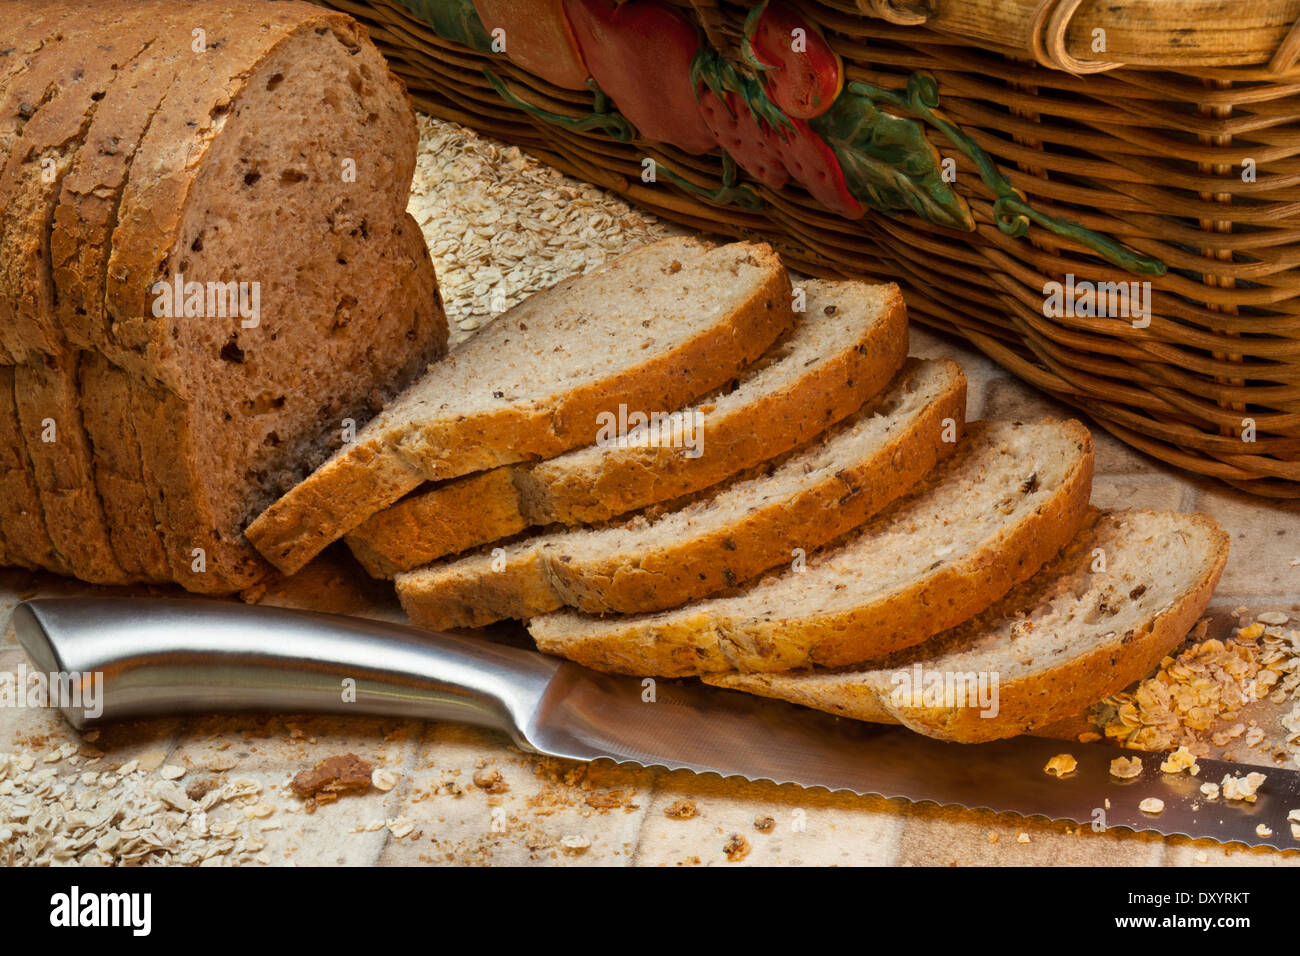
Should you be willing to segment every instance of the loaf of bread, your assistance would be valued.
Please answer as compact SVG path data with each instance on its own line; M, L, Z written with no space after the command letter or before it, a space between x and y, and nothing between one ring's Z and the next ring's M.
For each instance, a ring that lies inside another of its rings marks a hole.
M431 264L417 225L405 212L417 134L409 98L357 23L307 3L199 0L179 5L111 0L93 4L23 1L9 5L14 38L0 56L0 195L11 212L0 224L0 447L0 535L4 561L101 582L172 581L208 594L241 590L271 572L242 535L247 522L322 461L445 351L447 332Z

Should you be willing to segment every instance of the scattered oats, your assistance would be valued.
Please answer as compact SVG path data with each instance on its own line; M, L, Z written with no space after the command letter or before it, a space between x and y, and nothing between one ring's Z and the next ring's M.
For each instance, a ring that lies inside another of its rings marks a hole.
M1086 731L1078 735L1077 740L1081 743L1090 743L1099 741L1103 739L1101 734L1091 731Z
M259 824L259 832L268 832L281 829L282 825L281 821L267 821Z
M1142 800L1139 804L1139 808L1142 812L1156 815L1162 813L1164 809L1164 803L1160 798L1149 797Z
M571 835L561 839L560 843L564 850L569 853L578 854L584 853L591 845L590 839L584 836L576 835Z
M21 771L25 773L31 771L35 765L35 757L30 753L25 751L14 760L15 765Z
M1256 831L1257 835L1262 838L1267 838L1273 836L1273 831L1263 823L1257 824Z
M139 760L132 760L117 768L117 772L120 777L126 777L135 772L139 765Z
M271 816L274 812L274 807L262 801L260 801L245 810L246 815L251 819L264 819Z
M1031 843L1031 839L1028 833L1023 831L1018 831L1016 839L1017 843L1023 844L1027 844Z
M178 765L169 764L161 767L159 773L162 778L168 780L177 780L184 776L186 772L185 768Z
M139 758L137 762L138 768L146 773L151 773L161 767L164 763L166 759L166 752L161 750L155 750L146 753Z
M1219 785L1211 782L1206 782L1201 785L1200 790L1209 800L1213 801L1218 799L1220 795L1220 789Z
M1283 612L1277 611L1268 611L1255 616L1257 621L1266 625L1276 626L1285 625L1289 620L1289 616Z
M1266 775L1256 772L1251 772L1242 777L1235 777L1229 774L1224 777L1221 783L1221 788L1224 798L1230 800L1241 800L1251 803L1256 802L1258 789L1266 779Z
M221 772L228 771L235 768L238 764L238 760L230 754L217 754L210 758L206 764L207 769L216 772Z
M1140 775L1142 771L1142 763L1140 757L1117 757L1110 762L1109 771L1110 775L1120 779L1131 779Z
M386 768L377 768L373 771L371 779L373 786L378 790L384 792L389 792L394 788L400 779L400 775L397 771Z
M1058 754L1050 759L1044 768L1044 772L1059 778L1072 774L1077 768L1077 760L1071 754Z
M402 817L395 819L387 819L386 825L393 837L399 839L408 835L413 831L415 826L413 821L406 817Z
M1170 754L1168 758L1161 763L1160 767L1161 771L1167 774L1178 774L1185 770L1192 776L1198 775L1200 769L1195 757L1186 746L1180 746L1177 750Z

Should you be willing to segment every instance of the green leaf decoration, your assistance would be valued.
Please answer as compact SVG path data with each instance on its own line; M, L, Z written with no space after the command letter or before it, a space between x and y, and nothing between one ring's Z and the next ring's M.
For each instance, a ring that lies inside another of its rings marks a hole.
M976 142L938 111L939 97L937 81L927 74L913 74L908 80L905 94L860 81L849 83L828 115L836 113L842 99L849 97L868 103L878 113L880 103L917 116L942 133L960 151L975 164L982 181L995 193L994 215L998 228L1011 237L1023 237L1027 232L1031 222L1055 234L1078 242L1105 260L1134 274L1158 276L1166 274L1167 266L1159 260L1139 253L1120 243L1070 220L1051 216L1034 209L1028 202L1023 192L1015 188L998 170L992 160ZM921 131L920 124L892 117L895 122L911 122Z
M758 80L740 73L732 63L708 47L702 46L692 61L690 75L698 100L698 87L703 85L716 94L723 104L734 117L727 94L734 93L743 101L754 119L761 125L774 129L794 129L792 122L767 96Z
M594 94L593 111L584 117L576 118L546 110L524 101L507 88L503 81L490 70L485 68L482 72L499 96L514 106L547 123L578 131L601 129L614 140L621 142L629 142L636 137L636 131L625 117L611 108L611 102L606 94L589 79L587 84Z
M976 227L968 204L943 180L940 154L927 138L923 127L913 120L896 117L880 109L870 95L846 88L827 112L809 123L831 148L843 170L848 187L857 199L888 215L908 210L935 224L971 231Z
M438 36L471 48L481 53L492 54L492 41L470 0L399 0L400 3L433 29Z
M734 160L726 151L722 150L723 165L722 186L717 190L709 191L687 180L674 172L661 162L657 163L658 173L664 176L681 188L708 202L719 205L733 205L752 211L758 211L766 207L766 202L747 184L738 184L737 168Z

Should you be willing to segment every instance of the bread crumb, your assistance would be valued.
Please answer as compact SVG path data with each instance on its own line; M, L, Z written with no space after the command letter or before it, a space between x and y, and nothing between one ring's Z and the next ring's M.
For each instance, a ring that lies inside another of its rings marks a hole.
M729 862L738 862L747 857L750 851L750 845L744 836L736 833L729 837L724 847L724 852Z
M1197 864L1207 864L1209 859L1207 854L1203 851L1200 851L1195 854L1194 859Z
M663 810L665 816L672 819L684 820L694 818L697 814L697 808L695 802L688 800L677 800Z
M1164 811L1165 805L1161 799L1153 797L1149 797L1142 800L1139 804L1139 808L1142 812L1156 815L1160 814Z
M1050 759L1044 768L1044 772L1059 778L1067 776L1075 772L1077 768L1077 760L1070 753L1056 755Z
M769 815L765 815L756 817L753 824L755 829L759 832L764 833L769 833L773 831L776 823L775 818Z
M1220 795L1220 789L1219 785L1212 782L1206 782L1201 785L1200 789L1201 793L1207 797L1207 799L1213 801L1218 799Z
M990 845L998 844L999 839L999 834L994 831L989 831L987 834L987 840Z
M1119 779L1131 779L1140 775L1143 769L1141 759L1137 757L1117 757L1110 762L1109 774Z
M1027 844L1031 843L1031 839L1028 833L1023 831L1018 831L1016 839L1019 844Z
M351 753L327 758L317 763L312 769L299 772L289 785L294 794L305 800L312 800L317 804L332 803L344 794L365 792L371 785L372 765L355 754Z
M499 794L508 792L509 787L498 769L493 768L477 770L472 776L472 780L475 786L491 794Z
M1262 838L1267 838L1273 836L1273 831L1263 823L1257 825L1256 830L1257 835Z

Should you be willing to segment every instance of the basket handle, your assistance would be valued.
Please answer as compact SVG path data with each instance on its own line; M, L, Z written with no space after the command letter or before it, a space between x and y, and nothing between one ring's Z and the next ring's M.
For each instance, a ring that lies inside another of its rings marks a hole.
M1066 48L1065 37L1072 17L1084 0L1042 0L1036 10L1031 23L1031 49L1035 58L1041 65L1077 75L1101 73L1121 67L1122 63L1099 60L1082 60L1071 55Z
M863 14L897 24L913 26L925 24L931 14L927 3L914 0L900 2L900 0L856 0L859 9Z

